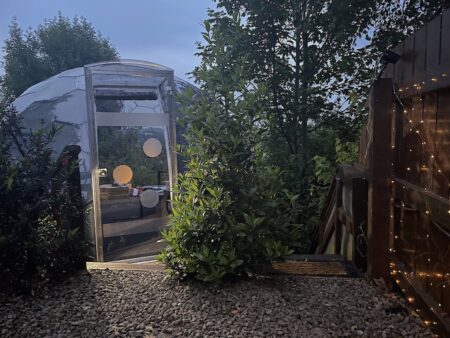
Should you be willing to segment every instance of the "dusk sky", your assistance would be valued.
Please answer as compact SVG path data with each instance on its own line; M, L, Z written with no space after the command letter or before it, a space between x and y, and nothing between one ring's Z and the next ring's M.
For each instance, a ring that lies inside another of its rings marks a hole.
M8 36L9 24L15 15L20 26L26 30L28 27L35 28L47 18L53 18L60 10L64 16L72 17L76 15L86 17L104 36L109 38L124 59L138 59L156 62L173 68L177 76L187 79L186 73L191 71L198 62L198 58L193 55L196 50L195 42L202 40L202 21L207 17L207 8L215 6L213 0L69 0L0 0L0 40L3 48L4 41ZM0 55L3 56L3 50Z

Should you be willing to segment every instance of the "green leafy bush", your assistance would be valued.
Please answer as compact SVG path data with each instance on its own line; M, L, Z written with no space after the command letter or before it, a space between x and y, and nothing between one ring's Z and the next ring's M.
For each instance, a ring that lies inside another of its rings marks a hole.
M206 282L216 281L228 275L243 275L253 272L258 265L281 259L297 248L307 245L308 238L304 233L305 226L296 223L299 211L298 204L299 197L288 192L286 183L282 181L282 171L275 166L268 165L265 159L266 151L260 135L266 131L261 119L264 108L261 104L268 91L264 86L255 86L242 80L242 73L246 60L239 57L238 46L228 46L228 34L239 34L239 17L210 26L206 23L205 39L212 42L208 45L200 48L203 61L194 73L202 89L202 96L196 100L189 99L189 94L181 99L187 123L186 141L187 145L182 151L187 160L187 171L179 177L179 187L172 202L172 214L169 219L168 229L163 235L169 244L159 258L181 277L191 276Z
M76 168L72 165L56 161L50 145L59 130L54 126L25 134L22 125L13 108L10 106L0 110L0 268L1 274L0 287L12 287L27 290L36 282L45 281L67 271L78 268L83 261L85 245L82 239L82 219L81 200L73 195L68 179Z

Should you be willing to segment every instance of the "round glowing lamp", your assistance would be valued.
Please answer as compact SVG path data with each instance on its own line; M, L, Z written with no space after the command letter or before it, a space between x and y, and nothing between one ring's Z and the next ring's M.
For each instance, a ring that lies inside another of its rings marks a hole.
M154 138L148 138L150 139L146 140L143 146L143 150L146 155L153 158L159 156L162 150L162 145L160 141L158 139Z
M154 207L158 204L159 200L159 196L157 192L151 189L149 189L142 192L140 197L140 201L143 207L149 208L153 208Z
M121 184L126 184L130 182L133 176L133 174L132 170L129 166L125 165L120 165L116 167L115 167L113 171L113 178L116 183Z

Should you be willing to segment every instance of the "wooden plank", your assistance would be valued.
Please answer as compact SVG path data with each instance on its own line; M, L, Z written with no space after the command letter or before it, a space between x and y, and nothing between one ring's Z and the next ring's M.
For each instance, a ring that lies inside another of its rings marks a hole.
M437 82L428 81L424 84L423 84L418 88L414 86L414 82L411 77L408 81L410 82L400 83L399 88L398 96L401 98L407 98L413 95L425 94L430 92L435 91L446 89L450 86L450 76L446 75L448 73L443 73L444 75L436 78ZM444 69L441 67L439 71L445 71L450 73L450 68Z
M450 67L450 10L448 10L443 13L442 17L441 38L441 48L440 63L442 71L441 73L445 73Z
M422 140L421 148L422 150L422 162L427 166L421 170L421 185L424 189L432 191L433 187L434 160L431 156L435 151L436 126L437 108L437 93L430 93L423 96L423 110L421 134Z
M423 189L404 180L397 178L393 178L395 186L395 195L391 196L395 199L400 200L416 209L423 214L428 212L430 219L445 228L450 234L450 201L432 192Z
M394 69L394 74L393 79L394 83L398 84L402 83L405 77L405 64L406 60L404 56L404 51L405 43L404 41L392 49L396 53L401 56L397 63L395 64Z
M372 119L373 131L373 144L370 155L370 159L368 199L368 274L370 278L377 278L381 277L388 281L389 273L389 228L390 216L389 212L390 208L390 179L392 171L391 125L392 104L393 102L392 81L388 78L375 81L370 94L369 103L369 119Z
M353 261L357 268L363 272L367 271L367 241L366 243L367 235L367 207L368 209L367 200L368 192L367 181L363 178L356 177L352 181L352 213L353 217L352 221L353 225L353 243L352 247L353 251Z
M400 74L400 78L401 82L409 82L414 76L415 51L415 36L411 34L404 42L403 54L402 57L403 61L403 65L402 70Z
M337 219L342 225L344 227L348 230L347 231L353 234L353 228L352 215L346 212L346 210L342 208L338 208L336 211L336 215Z
M427 51L427 24L413 35L414 37L414 43L413 66L413 72L414 82L422 85L422 82L426 80L426 76L425 71L426 73Z
M395 114L400 115L397 120L396 141L397 142L396 147L396 159L394 171L396 176L400 178L405 178L407 173L408 161L409 152L408 141L406 137L409 133L411 128L410 127L409 121L412 117L412 100L409 98L403 100L403 106L400 112Z
M426 69L428 73L431 73L429 77L439 75L441 75L436 73L439 69L440 63L441 41L441 24L442 16L438 16L431 21L427 24L427 31L426 48L427 52L426 63Z
M431 159L434 161L434 172L433 183L434 181L433 191L444 198L449 198L450 176L450 90L439 93L437 104L437 118L435 142L436 143L434 155L429 155L435 157Z
M160 262L154 261L152 262L136 264L130 263L106 262L86 262L86 268L88 271L95 270L114 270L137 271L164 271L164 265Z
M441 285L443 293L443 299L442 308L447 314L450 313L450 271L448 271L444 276L444 280L442 285ZM447 260L447 262L450 261L450 254L446 256Z
M386 68L383 73L382 78L393 78L394 74L394 65L391 63L387 65Z
M397 237L394 242L395 254L399 257L400 261L404 263L410 271L414 271L415 264L417 256L416 253L416 228L418 211L412 208L406 207L406 204L402 203L401 206L401 216L399 230Z
M421 96L417 95L412 98L412 106L411 117L408 122L409 126L407 136L404 141L407 142L407 149L403 150L407 152L408 163L404 163L407 167L406 179L413 184L420 185L420 179L422 167L422 146L421 133L422 125L421 125L423 110L423 102Z

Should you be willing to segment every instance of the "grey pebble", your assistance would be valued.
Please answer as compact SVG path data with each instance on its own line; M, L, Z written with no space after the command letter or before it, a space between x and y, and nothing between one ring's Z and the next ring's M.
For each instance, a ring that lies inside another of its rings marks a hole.
M137 337L154 338L183 337L360 337L404 337L408 336L433 337L416 318L403 311L394 315L391 310L407 304L377 286L356 278L288 276L273 276L259 280L248 280L217 285L208 285L195 282L179 282L171 279L161 272L149 272L109 271L82 272L63 283L38 292L32 297L16 297L0 303L0 337L40 336L55 337Z

